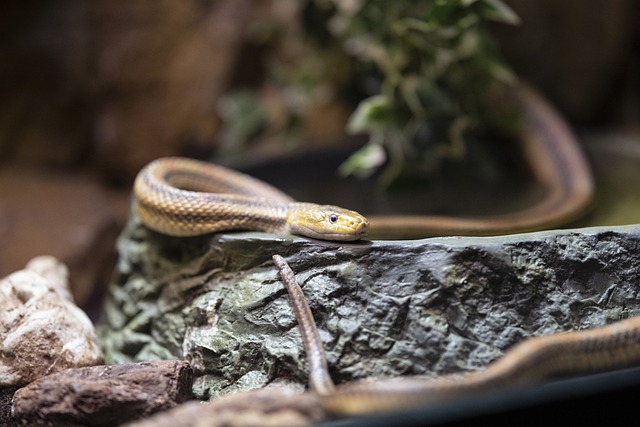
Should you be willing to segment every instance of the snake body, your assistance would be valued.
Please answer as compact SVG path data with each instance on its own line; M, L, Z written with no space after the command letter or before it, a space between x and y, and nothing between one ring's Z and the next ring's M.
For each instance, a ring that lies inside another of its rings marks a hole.
M259 180L232 170L211 164L188 159L173 157L158 159L143 168L136 179L134 186L137 213L144 223L153 230L173 236L190 236L225 230L256 230L279 233L289 233L327 240L357 240L367 235L370 229L377 238L419 238L438 235L474 235L503 234L555 227L571 220L584 211L593 198L594 186L588 165L573 136L550 106L532 90L523 85L517 93L522 104L524 116L521 143L525 156L536 179L545 189L545 195L539 202L525 209L508 214L488 217L466 218L431 215L392 215L364 217L356 212L334 206L297 202L281 191Z
M582 214L592 201L595 193L593 179L588 163L575 138L555 110L534 90L527 85L521 84L514 93L522 110L522 130L518 141L535 181L544 189L544 195L533 205L507 214L479 217L462 217L435 215L368 215L372 234L380 238L420 238L432 236L463 235L494 235L516 233L557 227L575 219Z
M155 160L141 170L134 183L135 209L144 224L155 231L172 236L192 236L225 230L252 230L288 234L298 234L318 239L347 241L359 239L367 235L369 227L367 219L356 212L336 206L297 202L279 190L261 181L236 171L207 163L179 157L168 157Z

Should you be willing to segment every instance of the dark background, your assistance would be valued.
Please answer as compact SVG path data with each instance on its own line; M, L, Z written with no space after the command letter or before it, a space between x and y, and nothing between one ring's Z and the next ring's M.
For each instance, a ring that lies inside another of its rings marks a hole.
M258 81L265 76L264 58L269 48L255 39L255 27L267 21L280 23L294 38L300 31L296 2L235 0L133 1L114 0L72 1L37 0L28 2L4 2L0 9L0 276L20 268L34 255L53 254L69 265L76 298L81 306L90 306L96 290L106 287L115 257L115 239L127 219L130 188L134 175L147 161L166 155L216 156L221 121L216 102L239 80ZM578 131L603 131L626 137L640 145L640 24L640 3L632 0L555 1L508 0L524 22L518 27L492 26L505 57L519 75L538 87ZM317 144L329 143L342 136L348 109L330 100L315 107L302 127L301 139Z

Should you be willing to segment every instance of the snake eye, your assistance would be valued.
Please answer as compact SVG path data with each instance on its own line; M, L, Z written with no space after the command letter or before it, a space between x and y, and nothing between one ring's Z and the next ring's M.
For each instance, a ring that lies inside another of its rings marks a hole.
M337 222L338 218L338 215L336 214L331 214L329 218L329 220L332 224L333 223Z

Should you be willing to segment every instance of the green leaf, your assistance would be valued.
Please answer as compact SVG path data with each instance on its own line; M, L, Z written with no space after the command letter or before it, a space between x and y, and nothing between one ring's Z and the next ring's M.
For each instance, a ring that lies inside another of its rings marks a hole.
M507 24L514 25L519 25L521 21L518 15L508 6L504 2L500 0L483 0L487 7L485 11L485 17L494 21Z
M373 174L386 160L386 153L383 147L379 144L373 141L376 138L372 138L372 140L365 146L354 153L344 162L340 166L338 172L341 176L353 175L362 179L366 178Z
M351 133L366 133L394 126L393 113L390 103L385 95L376 95L369 98L362 100L358 105L356 109L352 114L347 124L347 131Z

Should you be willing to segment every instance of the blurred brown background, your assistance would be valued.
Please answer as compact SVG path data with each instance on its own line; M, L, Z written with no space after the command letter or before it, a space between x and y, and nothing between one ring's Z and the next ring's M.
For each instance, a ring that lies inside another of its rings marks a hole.
M140 167L152 159L166 155L215 156L219 143L220 119L217 106L221 96L240 83L258 83L264 76L267 45L256 36L256 29L266 22L280 24L292 38L300 35L297 1L203 0L164 1L120 0L68 1L36 0L29 2L7 2L0 5L0 259L0 277L23 266L33 256L52 253L70 266L75 295L81 305L90 307L94 288L105 287L115 258L115 240L127 217L131 181ZM493 28L506 58L516 71L544 92L576 129L611 129L638 137L640 105L640 3L632 0L508 1L524 22L519 26ZM341 135L349 110L329 98L315 106L319 113L302 126L301 140L325 141Z

